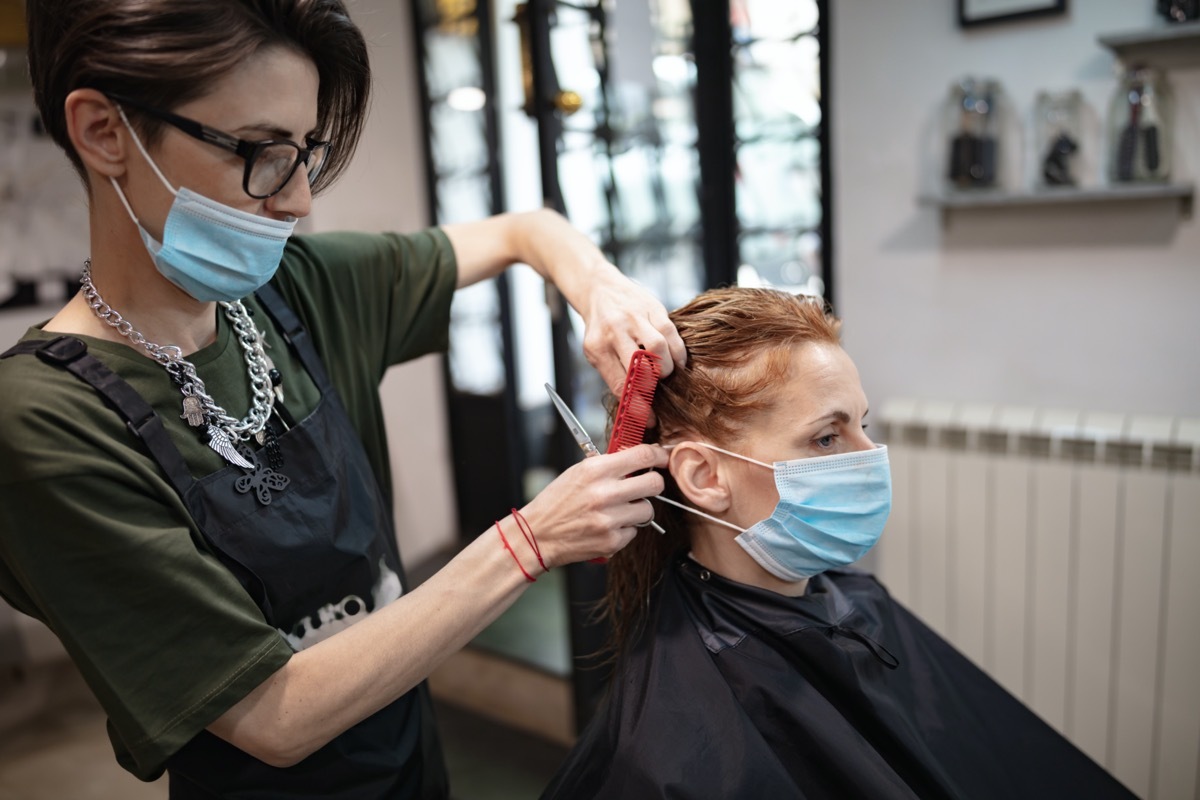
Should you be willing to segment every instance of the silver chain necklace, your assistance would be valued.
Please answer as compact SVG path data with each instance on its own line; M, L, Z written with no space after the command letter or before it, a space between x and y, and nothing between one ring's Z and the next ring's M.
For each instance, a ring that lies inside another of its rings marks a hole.
M237 451L236 445L262 433L272 412L277 394L270 376L274 366L264 348L264 339L240 301L220 303L243 351L253 395L252 404L246 417L240 420L234 419L209 395L193 364L183 357L181 348L174 345L159 345L149 341L100 297L92 281L89 259L85 261L81 282L84 299L98 318L145 351L166 370L180 387L183 397L181 417L194 427L204 426L208 446L230 463L244 469L252 469L256 466Z

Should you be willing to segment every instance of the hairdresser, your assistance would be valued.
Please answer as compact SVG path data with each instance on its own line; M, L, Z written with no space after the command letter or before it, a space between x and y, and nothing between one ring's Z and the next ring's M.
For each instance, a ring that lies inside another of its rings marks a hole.
M45 622L59 637L104 708L117 761L144 781L169 773L171 798L446 798L447 780L423 679L495 618L547 569L619 551L653 512L643 498L661 492L666 453L651 444L580 463L477 538L440 572L415 589L406 583L396 548L378 384L389 366L445 347L452 292L524 261L556 285L587 323L587 356L614 388L638 343L663 356L668 371L684 357L683 345L660 304L610 266L588 240L551 212L511 215L404 236L351 233L293 236L293 225L346 166L364 124L370 78L365 41L339 0L45 0L27 4L30 71L42 120L86 183L91 246L79 295L0 358L0 594L16 608Z

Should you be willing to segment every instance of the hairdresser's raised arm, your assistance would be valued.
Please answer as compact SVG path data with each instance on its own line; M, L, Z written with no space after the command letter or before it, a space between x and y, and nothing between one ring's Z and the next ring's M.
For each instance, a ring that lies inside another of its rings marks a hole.
M686 361L686 350L663 305L649 292L619 272L588 238L574 228L560 215L547 209L532 212L501 215L477 222L444 226L458 260L458 285L462 287L495 276L512 263L526 263L555 285L585 321L584 353L615 393L619 393L632 352L641 345L663 358L663 375Z

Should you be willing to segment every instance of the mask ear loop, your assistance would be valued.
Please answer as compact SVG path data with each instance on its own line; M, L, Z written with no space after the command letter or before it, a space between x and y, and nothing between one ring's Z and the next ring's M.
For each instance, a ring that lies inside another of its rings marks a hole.
M731 523L699 510L656 494L654 498L663 502L677 507L681 509L705 518L715 523L722 525L743 534L745 530ZM770 469L774 471L775 466L724 449L706 442L696 441L691 443L703 446L730 456ZM670 449L681 443L673 443L661 446L665 449Z
M118 104L117 109L122 120L126 127L129 131L136 146L165 187L174 195L178 195L178 190L172 187L149 154L128 120L123 108Z
M653 498L672 505L681 509L705 518L713 522L723 525L743 534L745 530L731 523L706 513L673 500L664 497L660 495L657 495Z
M696 441L691 443L693 443L724 454L744 461L770 469L775 470L775 466L722 448L707 442L700 441Z
M129 122L123 109L118 103L117 110L122 120L129 132L136 146L154 172L163 184L174 196L178 196L178 191L172 187L147 151ZM114 177L110 177L110 183L113 187L118 197L135 225L141 227L140 221Z

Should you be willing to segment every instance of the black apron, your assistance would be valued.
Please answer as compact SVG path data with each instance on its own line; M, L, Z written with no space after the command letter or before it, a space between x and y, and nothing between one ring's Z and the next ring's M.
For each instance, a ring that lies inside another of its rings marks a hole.
M399 595L404 581L389 508L355 430L302 324L273 287L265 286L257 295L320 391L320 401L312 414L277 437L286 487L269 467L266 450L242 452L256 462L253 471L231 465L196 481L157 415L130 385L87 352L85 342L63 335L49 342L23 341L0 357L28 353L69 370L107 398L149 450L187 506L205 541L261 608L267 622L285 634L295 649L313 644ZM363 798L447 798L447 778L425 683L347 731L289 769L271 767L204 730L167 761L171 800L210 798Z

